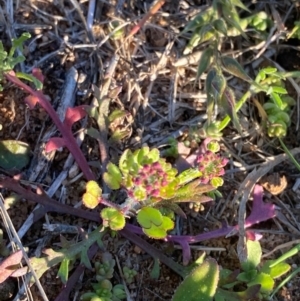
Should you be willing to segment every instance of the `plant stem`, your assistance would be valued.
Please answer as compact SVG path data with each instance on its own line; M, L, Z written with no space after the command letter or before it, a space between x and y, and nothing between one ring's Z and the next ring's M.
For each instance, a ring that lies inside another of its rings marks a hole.
M280 143L283 148L285 152L288 156L290 159L294 164L299 171L300 171L300 166L296 159L295 158L289 150L281 139L282 138L278 138L280 142Z
M24 83L15 76L13 72L5 73L4 72L4 76L10 81L36 98L40 105L45 109L61 133L65 141L66 146L72 154L86 178L88 180L95 180L95 177L90 168L82 152L76 142L76 140L73 135L71 129L61 122L57 114L45 96L41 91L34 91L31 87Z

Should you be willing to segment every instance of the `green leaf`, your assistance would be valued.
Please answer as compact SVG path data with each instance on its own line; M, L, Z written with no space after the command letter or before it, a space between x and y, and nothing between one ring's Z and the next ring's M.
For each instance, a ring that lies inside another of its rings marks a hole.
M288 94L287 90L283 87L279 86L272 86L272 90L274 93L283 94Z
M246 272L242 272L237 276L237 280L248 283L249 282L254 280L257 275L258 274L257 269L252 269L254 270L249 270Z
M113 230L118 231L124 228L125 224L125 218L123 214L118 209L114 208L103 208L101 212L101 216L103 220L103 225L104 227L108 227Z
M211 301L213 298L216 292L219 279L219 268L217 263L214 259L210 258L205 261L200 265L193 270L184 280L179 286L176 290L174 295L171 301Z
M193 31L194 32L197 28L201 28L204 25L208 23L211 18L213 11L211 8L209 8L205 10L196 15L196 17L187 24L187 25L181 33L182 34L183 34L189 31Z
M24 32L20 37L13 39L12 40L12 48L11 48L9 56L12 57L14 55L15 49L19 48L22 53L23 51L23 46L24 42L30 38L31 37L30 33L26 32Z
M264 74L263 78L261 79L265 79L265 75L269 74L267 75L269 75L273 74L277 72L277 68L273 67L265 67L267 68L263 68L263 69L259 71Z
M226 22L233 27L238 30L241 35L246 39L248 39L247 35L244 32L240 25L241 21L237 12L235 8L231 5L227 5L227 3L226 1L226 5L222 5L221 11L222 9L222 15Z
M204 50L199 61L198 69L197 70L196 81L198 81L201 76L209 67L211 65L213 53L213 49L210 47L208 47L208 48Z
M8 170L15 169L20 170L26 166L29 162L29 157L30 149L29 145L23 142L14 140L2 140L4 141L0 141L0 167L6 170Z
M211 123L213 121L213 117L215 104L215 99L214 94L215 92L212 86L212 82L214 78L216 75L216 71L215 69L211 69L208 73L207 75L206 82L207 103L207 112L208 118L207 116L208 122L209 123Z
M261 286L261 287L260 291L262 292L269 293L273 288L275 283L271 276L264 273L259 273L255 278L255 279L247 284L249 288L250 287L254 285L260 284Z
M254 241L248 240L246 246L247 244L247 261L242 263L241 264L243 270L245 271L249 271L254 269L260 264L262 252L260 244L258 241Z
M43 87L43 85L41 81L40 81L35 77L33 75L20 72L16 72L16 77L21 78L19 79L24 79L29 81L32 82L37 90L41 90Z
M68 278L69 270L69 266L70 260L66 258L62 260L60 267L58 271L58 276L61 280L64 285L67 282Z
M147 229L143 228L143 232L148 236L151 238L158 239L162 239L166 237L167 235L167 231L173 229L174 227L174 223L169 217L163 216L162 217L162 221L161 225L157 226L153 224L149 229Z
M179 180L178 184L181 186L186 184L197 178L199 178L202 174L198 169L194 168L191 168L184 171L177 176L178 182Z
M86 194L85 192L82 198L83 202L83 204L87 207L92 209L94 208L98 205L102 195L102 190L99 186L96 181L89 181L86 186Z
M225 71L249 83L252 83L252 79L251 78L244 70L242 66L234 59L230 57L226 56L222 56L221 59L222 66Z
M110 123L118 119L126 116L127 114L128 113L124 110L119 109L115 109L109 116L108 119Z
M154 262L153 266L150 272L150 278L153 279L157 279L155 280L159 279L160 273L160 263L158 258L153 258Z
M270 96L271 98L278 107L278 108L282 108L283 104L281 98L277 93L272 93L271 91Z
M112 189L119 189L121 186L122 179L122 175L120 169L114 164L110 162L109 162L107 166L107 173L106 171L103 175L103 178L106 184Z
M160 155L159 150L156 148L155 148L151 149L151 150L147 156L147 158L148 158L146 163L151 163L159 161Z
M220 177L215 177L210 180L210 184L215 188L217 188L221 186L223 186L224 182L224 180Z
M143 228L148 229L152 227L152 225L159 226L163 223L162 215L159 210L154 208L148 207L144 207L138 212L137 216L137 220L138 222Z
M224 20L222 19L218 19L213 21L212 25L216 30L217 31L221 33L222 35L227 36L228 29L226 24Z
M276 266L269 267L276 261L274 260L270 260L266 261L260 271L271 276L274 279L281 277L283 275L288 272L291 268L292 267L288 264L284 262L281 262L275 265Z
M223 95L227 85L227 82L225 78L221 72L217 71L216 74L211 83L214 93L215 102L216 101L220 101Z
M220 102L220 104L221 106L228 115L233 123L234 127L241 133L242 132L238 117L236 111L236 105L234 92L230 88L226 88L224 92L223 96Z
M143 165L145 162L145 157L149 154L150 150L148 146L146 146L142 147L139 151L138 149L137 156L137 163L140 163L138 164Z
M119 183L123 182L122 181L122 176L121 172L118 167L114 164L110 162L107 165L107 172L113 177L115 178L113 179Z
M230 0L232 5L236 6L240 8L249 12L250 13L251 11L239 0Z

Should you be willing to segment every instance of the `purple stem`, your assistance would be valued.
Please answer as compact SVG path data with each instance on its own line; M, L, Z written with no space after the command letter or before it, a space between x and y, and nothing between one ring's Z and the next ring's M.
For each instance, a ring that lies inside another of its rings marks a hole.
M13 72L8 73L4 73L5 77L10 81L18 86L36 98L39 103L49 115L61 133L65 141L66 146L72 154L86 178L88 180L95 180L95 177L90 168L82 152L77 144L75 139L72 133L71 129L64 125L60 120L57 114L45 96L42 92L33 90L31 87L24 83L15 76Z

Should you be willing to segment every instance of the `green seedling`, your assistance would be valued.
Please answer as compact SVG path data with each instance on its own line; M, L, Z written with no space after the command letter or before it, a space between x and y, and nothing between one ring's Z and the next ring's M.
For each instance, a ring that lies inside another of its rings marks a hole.
M25 58L23 55L24 48L23 47L24 42L31 37L29 33L23 33L20 37L12 40L12 45L10 51L6 52L4 48L3 44L0 40L0 82L3 82L3 74L8 72L14 69L17 64L24 62ZM42 82L36 76L23 73L17 71L16 75L18 78L27 80L33 83L38 90L42 89ZM3 87L0 83L0 91L3 91ZM17 50L21 53L16 55Z
M85 301L117 301L125 299L126 295L124 291L124 286L120 284L113 286L110 280L113 276L115 266L116 262L113 258L111 254L105 251L102 256L101 262L97 262L94 264L96 275L97 284L92 282L93 292L87 292L81 296L80 300Z
M133 269L129 269L129 268L125 266L123 269L123 275L125 279L125 281L129 284L131 284L134 280L135 276L136 278L137 272Z
M95 267L96 277L97 281L101 281L105 279L111 279L113 276L115 265L116 263L111 254L107 252L106 252L102 254L102 258L101 262L95 262Z
M290 33L287 35L287 39L295 38L300 39L300 21L295 21L294 24L294 26Z
M223 181L221 177L224 173L224 167L228 161L219 155L209 151L199 155L195 162L195 166L186 170L181 174L161 157L157 148L150 150L147 146L133 152L126 150L121 157L118 166L110 162L107 166L107 172L104 173L103 179L110 188L116 190L121 189L125 189L127 193L127 198L124 203L120 205L104 203L110 207L102 209L101 214L104 227L109 227L113 230L121 230L125 225L125 217L129 217L136 214L137 220L142 227L144 233L150 237L158 239L166 237L168 231L173 229L174 225L172 211L185 217L185 215L177 203L188 202L205 202L212 199L203 194L213 191L218 187L222 185ZM83 196L83 203L92 208L99 203L103 203L101 191L96 182L88 182L86 192Z
M124 291L123 285L118 284L114 286L112 284L110 280L104 279L95 284L96 283L92 284L92 285L94 292L88 292L84 294L80 297L80 300L85 301L119 301L125 299L126 299L126 295Z
M208 41L211 42L217 41L225 37L231 37L242 36L247 39L247 37L245 33L248 28L253 30L257 33L255 37L261 40L265 40L267 37L266 29L272 25L272 21L265 12L256 13L244 18L239 18L238 8L251 13L240 1L232 1L214 0L211 6L204 10L188 23L182 33L192 32L192 35L183 53L188 54L192 52L194 48L203 43ZM212 55L209 50L203 52L203 57L206 57L207 61L209 60L209 56Z
M197 267L185 278L176 291L172 300L186 300L193 301L202 300L209 301L213 300L218 301L239 301L255 299L256 300L270 300L278 290L279 288L274 289L276 279L286 274L290 269L290 265L285 262L289 257L299 253L300 245L298 245L287 252L276 260L269 260L263 263L261 259L262 251L259 241L253 241L247 240L247 257L245 262L241 262L241 270L232 271L219 267L214 259L209 259L196 263ZM278 286L281 287L285 281Z
M219 267L217 263L214 259L211 258L206 260L192 271L184 280L179 286L176 290L174 295L171 301L196 301L200 300L207 301L213 300L216 292L219 279Z

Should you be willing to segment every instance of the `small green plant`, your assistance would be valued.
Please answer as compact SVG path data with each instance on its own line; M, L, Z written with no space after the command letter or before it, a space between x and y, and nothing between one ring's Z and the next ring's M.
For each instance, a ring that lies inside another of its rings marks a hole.
M262 117L267 116L267 121L266 125L268 134L271 137L276 137L281 138L285 136L287 132L288 127L291 121L290 118L291 107L295 105L294 99L287 95L287 91L285 88L283 80L285 79L285 74L278 72L276 68L268 68L261 69L254 81L258 83L263 86L268 87L266 94L268 97L267 101L264 103L263 108L265 111L265 113L261 111ZM258 104L258 108L262 109L261 108Z
M137 220L142 227L144 233L150 237L159 239L166 237L167 231L174 228L173 215L169 212L175 212L179 214L184 215L177 203L184 202L204 202L212 199L203 194L214 190L223 185L223 181L221 177L224 173L224 166L227 164L228 160L209 150L197 156L194 167L190 168L179 174L176 169L164 159L160 157L158 149L150 150L147 146L133 152L126 150L121 157L118 166L110 162L107 167L107 171L103 177L107 185L112 189L125 189L127 193L127 198L123 204L119 206L105 201L101 196L101 190L95 181L88 182L86 188L86 192L83 196L83 202L87 207L92 208L96 207L101 202L109 206L101 211L101 215L104 227L109 227L113 230L121 230L125 225L125 217L129 217L136 214Z
M137 274L137 272L133 269L129 269L129 268L125 266L124 268L123 266L123 275L125 279L125 281L129 284L133 282L135 277Z
M85 293L81 296L80 300L85 301L119 301L127 298L124 290L124 286L121 284L113 285L110 280L113 276L116 261L113 259L111 254L106 252L102 256L102 262L95 262L95 267L96 277L97 283L92 283L93 292L89 292Z
M2 41L0 41L0 91L2 91L3 87L1 84L3 80L3 74L9 72L14 69L16 65L24 61L26 59L23 55L23 43L31 37L29 33L23 33L20 37L12 40L12 46L9 52L5 51ZM38 90L42 89L42 83L37 76L23 73L21 72L16 72L15 74L18 78L27 80L33 83ZM21 53L16 55L17 50Z
M278 290L286 281L282 282L279 287L275 288L275 281L290 271L290 265L285 262L288 258L298 253L300 248L300 244L275 260L269 260L262 262L261 258L262 252L260 242L247 240L247 257L245 262L241 262L241 270L237 270L233 271L219 267L215 260L211 259L203 260L197 263L197 267L185 278L176 291L173 297L172 301L186 300L193 301L200 300L211 301L209 300L222 301L238 301L254 299L259 300L270 300ZM186 291L192 292L192 294L186 294ZM300 269L296 269L298 273Z
M296 21L294 22L294 26L293 28L289 34L287 36L288 39L292 38L296 38L300 40L300 21Z
M234 37L242 35L243 37L247 39L245 31L250 26L256 33L255 37L264 40L267 36L265 32L267 28L271 26L272 22L271 20L265 12L259 12L244 18L239 18L238 8L239 8L250 13L250 12L241 1L233 0L226 1L222 0L213 0L211 6L199 14L192 20L186 26L182 33L192 32L192 35L186 47L182 53L187 54L191 53L193 49L202 43L209 41L210 42L218 41L224 37ZM209 58L209 51L204 54Z

